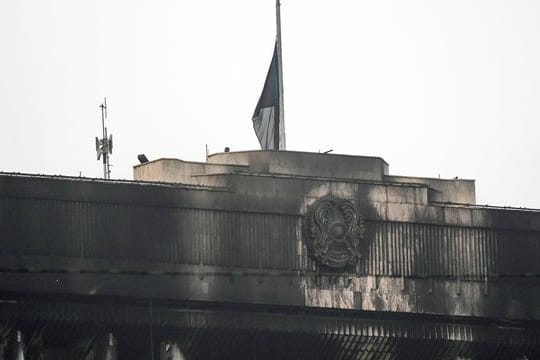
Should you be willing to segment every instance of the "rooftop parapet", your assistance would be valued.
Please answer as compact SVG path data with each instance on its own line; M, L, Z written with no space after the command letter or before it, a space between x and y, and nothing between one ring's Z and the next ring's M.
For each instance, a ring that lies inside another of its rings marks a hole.
M429 178L404 176L386 175L384 181L389 182L403 184L423 184L429 186L429 191L428 196L429 202L453 203L473 205L476 204L475 191L475 180L463 179L451 179Z
M243 151L239 152L216 153L209 156L208 162L214 164L225 164L244 165L249 167L250 171L258 173L267 173L329 178L357 180L383 181L384 175L388 175L388 165L382 158L376 157L358 156L291 151Z
M134 179L140 181L155 181L196 185L229 187L238 190L238 177L233 175L239 174L256 177L249 181L257 183L259 177L276 176L286 178L294 178L300 181L304 180L317 179L333 183L373 183L391 186L394 190L398 184L400 191L391 191L393 202L409 202L408 195L413 188L423 187L427 194L424 201L417 202L423 204L434 202L475 205L475 180L423 178L389 175L389 166L382 158L374 157L287 151L244 151L211 154L206 163L192 162L175 159L161 159L134 166ZM285 194L291 189L284 188L279 191ZM241 180L243 187L246 180ZM260 180L261 184L266 180Z

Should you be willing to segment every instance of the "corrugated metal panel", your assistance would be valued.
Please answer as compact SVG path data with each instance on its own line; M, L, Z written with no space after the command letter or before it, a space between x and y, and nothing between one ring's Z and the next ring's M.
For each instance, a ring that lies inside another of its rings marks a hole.
M539 266L535 259L540 255L538 251L540 239L540 232L499 230L449 226L388 222L375 222L368 229L375 232L368 234L367 269L371 275L404 276L446 276L473 279L482 279L488 274L511 275L538 274Z
M540 334L537 328L524 327L522 323L505 326L495 320L495 324L468 322L472 319L434 318L429 316L403 317L398 314L382 317L377 312L359 313L357 317L335 313L331 314L314 313L308 309L301 312L291 311L269 311L263 307L243 311L217 307L212 308L178 307L153 306L150 316L149 305L89 303L81 303L61 301L43 302L34 300L3 303L0 307L0 329L7 324L12 328L28 329L30 325L51 326L49 336L56 336L61 328L57 325L88 327L88 332L103 329L113 332L120 339L130 331L143 328L149 330L150 323L154 323L154 334L157 340L165 333L173 334L180 329L217 331L217 337L233 334L240 337L242 332L274 334L281 333L287 339L295 338L300 346L303 340L316 336L315 341L308 340L321 351L330 351L334 356L322 356L316 358L336 358L335 354L371 354L384 352L399 353L399 349L413 351L412 345L420 343L437 349L416 349L417 353L436 351L454 352L463 345L455 346L457 342L465 342L467 347L483 346L487 349L497 346L536 349L528 354L538 354L540 347Z
M71 210L63 206L64 202L52 200L12 199L1 199L0 204L1 212L0 225L0 242L1 246L0 253L39 255L49 253L53 253L59 256L80 257L82 250L81 245L81 239L78 235L78 230L74 222L76 218Z
M262 269L317 270L317 265L306 255L305 246L299 246L299 237L302 233L302 218L295 215L274 214L206 209L197 209L41 199L0 198L0 254L50 255L89 259L96 258L132 261L189 264L202 264ZM540 275L540 232L504 230L397 222L366 221L365 253L358 271L365 274L392 276L437 276L480 280L493 275Z

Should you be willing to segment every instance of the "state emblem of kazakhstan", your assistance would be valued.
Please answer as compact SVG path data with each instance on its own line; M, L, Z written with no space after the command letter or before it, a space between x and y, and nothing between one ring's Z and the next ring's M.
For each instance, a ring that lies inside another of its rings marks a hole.
M309 207L306 216L304 226L305 238L310 256L316 260L319 264L333 268L343 268L347 266L355 265L361 255L359 251L361 241L363 240L365 231L362 217L353 202L343 199L327 197L319 200Z

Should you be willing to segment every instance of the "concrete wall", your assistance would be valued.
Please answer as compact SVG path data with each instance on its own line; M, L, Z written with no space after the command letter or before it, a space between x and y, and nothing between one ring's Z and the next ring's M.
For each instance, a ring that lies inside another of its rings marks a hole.
M174 159L161 159L134 166L134 179L140 181L153 181L199 185L241 187L241 184L235 185L235 181L244 181L235 177L226 178L225 176L240 173L258 175L255 179L264 185L264 175L275 175L294 178L328 179L334 183L355 182L377 182L386 184L387 202L410 203L407 193L414 192L420 187L427 188L427 196L422 194L422 200L416 203L438 202L447 203L475 204L475 187L474 180L451 180L388 175L388 165L382 158L342 155L284 151L245 151L213 154L209 156L208 163L190 162ZM278 191L289 192L287 187L281 187ZM351 185L339 185L344 188Z
M465 204L476 205L475 190L475 180L457 179L448 179L426 178L415 177L397 176L391 175L393 176L385 176L385 181L399 183L408 183L425 184L429 186L437 192L433 197L434 201Z
M208 161L214 164L232 164L245 165L249 166L250 171L257 173L265 173L284 174L314 177L323 177L347 179L362 180L382 181L385 174L388 174L388 165L383 159L376 157L352 156L346 155L283 151L249 151L245 152L235 152L214 154L210 155Z
M147 181L164 182L196 185L219 186L225 185L221 183L215 183L208 179L206 181L198 176L219 173L233 173L237 171L247 170L246 166L216 164L193 162L188 162L177 159L159 159L150 162L134 166L134 180L139 181Z

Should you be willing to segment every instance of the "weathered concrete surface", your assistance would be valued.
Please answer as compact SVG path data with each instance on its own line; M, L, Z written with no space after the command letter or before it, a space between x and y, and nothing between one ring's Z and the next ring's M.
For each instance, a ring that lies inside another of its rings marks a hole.
M346 179L365 180L382 181L384 176L388 173L388 165L383 159L376 157L370 157L314 153L285 151L247 151L241 152L218 153L210 155L208 159L209 163L216 164L232 164L249 166L250 170L255 173L268 173L318 177L326 177Z
M540 320L540 211L474 206L474 182L467 180L448 180L396 177L389 176L383 159L291 152L244 152L212 155L208 164L163 159L135 167L136 182L40 176L0 175L0 289L6 293L108 298L164 299L171 301L299 308L308 311L345 311L414 316L430 314L471 319L499 319L523 322ZM365 230L358 263L339 270L331 270L320 265L309 255L304 236L305 216L317 201L326 197L350 200L362 217Z
M182 301L193 301L290 306L303 306L321 308L419 314L437 314L447 316L459 316L519 320L540 320L540 305L537 300L540 295L540 283L530 279L492 279L488 281L462 281L458 280L379 276L350 274L346 275L319 274L303 271L296 273L245 272L240 269L229 269L205 267L191 267L191 272L187 267L183 273L170 273L140 274L115 270L115 273L67 272L12 272L0 274L3 292L18 293L30 290L34 293L79 296L86 295L100 297L135 297L139 299L172 299Z
M354 276L311 275L301 278L300 284L304 292L305 306L346 309L416 313L444 314L456 316L491 317L511 319L540 319L540 302L535 300L540 296L540 284L534 281L528 281L523 279L482 281L465 281L442 279L431 279L370 276Z
M329 154L279 151L245 151L247 152L220 153L209 156L208 163L189 162L173 159L161 159L134 166L134 179L138 181L156 181L198 185L231 187L233 191L254 193L243 189L251 183L263 188L254 191L262 196L266 193L273 194L279 192L294 198L299 194L279 179L289 178L302 182L306 192L305 197L316 197L323 193L346 198L361 197L369 201L401 204L405 203L426 205L430 202L464 204L475 205L475 191L474 180L452 180L397 176L388 176L388 165L382 158ZM322 181L328 183L329 189L324 191L318 184ZM275 181L272 188L264 187L264 182ZM308 189L310 182L315 184L315 189ZM269 180L267 176L271 176L273 180ZM245 178L252 174L252 178Z
M246 166L251 173L261 174L266 173L316 178L329 178L335 181L376 181L395 185L405 186L409 184L424 185L429 189L429 201L475 205L475 180L426 178L388 175L388 165L382 158L332 154L328 154L282 151L246 151L244 152L220 153L211 155L208 160L210 164L232 164ZM388 201L401 202L401 196L395 198L391 191L388 195ZM147 180L143 176L135 179ZM425 201L428 201L428 194L425 194Z
M437 193L432 195L434 201L449 203L469 204L472 205L476 204L475 191L475 180L457 179L448 179L426 178L389 175L385 176L385 181L394 182L402 184L407 183L426 184Z
M183 161L178 159L158 159L150 162L134 166L134 180L139 181L165 182L197 185L220 186L224 184L214 183L212 181L200 182L201 178L197 175L204 175L226 173L233 173L237 171L247 170L248 166L234 165L226 165Z

